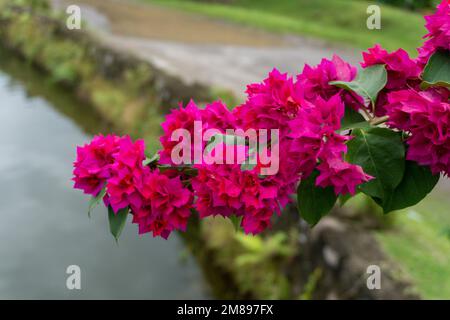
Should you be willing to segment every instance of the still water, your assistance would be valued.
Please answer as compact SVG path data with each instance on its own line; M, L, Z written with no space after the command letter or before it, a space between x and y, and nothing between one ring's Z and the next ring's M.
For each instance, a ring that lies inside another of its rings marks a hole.
M87 142L95 131L107 132L107 126L87 107L75 102L70 96L56 89L47 79L43 79L23 63L9 57L0 50L0 158L0 299L69 299L73 298L94 299L161 299L165 298L182 299L195 299L208 298L209 294L199 268L191 257L186 253L181 240L175 234L167 241L154 238L150 235L138 236L136 226L128 223L117 246L109 232L105 208L96 208L90 220L87 215L88 198L79 191L72 189L71 174L76 146ZM81 269L81 290L68 290L66 286L66 268L70 265L78 265Z

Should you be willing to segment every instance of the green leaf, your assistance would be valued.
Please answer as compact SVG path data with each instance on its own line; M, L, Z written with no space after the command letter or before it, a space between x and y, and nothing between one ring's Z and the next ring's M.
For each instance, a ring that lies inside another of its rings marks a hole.
M306 180L302 180L297 190L297 196L299 212L303 219L313 226L332 209L337 199L337 196L332 187L322 188L315 185L315 181L319 173L316 169Z
M427 64L424 69L422 76L423 81L421 85L422 88L425 89L431 86L439 86L450 87L450 51L444 50L438 50L431 56Z
M395 210L397 210L412 206L421 201L436 185L439 179L439 174L433 175L429 167L425 166L421 166L412 161L406 161L405 168L405 172L401 182L389 196L385 202L381 204L385 213Z
M111 234L113 235L116 241L117 242L124 227L126 222L129 210L129 208L127 207L120 210L116 213L115 214L111 206L109 206L108 209L108 216Z
M106 187L106 183L105 185L102 189L97 195L97 196L91 198L89 204L88 210L88 214L89 218L91 216L91 212L100 202L106 194L107 191Z
M403 177L405 169L405 148L401 138L401 134L385 128L375 128L365 129L356 129L352 131L353 139L347 143L348 148L347 159L350 163L359 165L363 168L364 172L375 178L359 186L359 189L367 195L380 199L383 204L389 195L400 183Z
M355 125L359 127L359 125L369 126L369 124L360 113L356 111L350 107L346 107L344 117L342 118L341 125L341 130L349 129L351 128L355 128Z
M352 129L359 129L370 128L371 126L370 122L364 121L362 122L353 123L343 127L341 127L340 131Z
M383 89L387 82L387 73L384 65L378 64L360 70L354 80L350 82L342 81L333 81L329 82L330 85L334 85L336 86L356 93L362 97L369 100L372 104L372 108L374 109L377 96L379 92Z
M228 217L230 218L229 219L233 225L234 229L236 230L234 231L238 231L239 230L241 225L242 217L234 216L236 215L232 215Z

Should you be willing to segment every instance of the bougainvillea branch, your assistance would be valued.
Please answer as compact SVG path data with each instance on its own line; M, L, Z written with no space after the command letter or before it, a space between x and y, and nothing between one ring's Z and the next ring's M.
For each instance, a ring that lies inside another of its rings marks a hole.
M369 196L387 212L416 204L433 189L441 174L447 177L450 172L450 79L450 2L446 0L441 2L433 15L425 17L428 31L424 45L419 50L419 58L413 59L402 49L390 53L378 45L364 52L360 71L335 55L331 60L323 59L315 68L306 64L301 74L293 78L274 69L263 82L247 85L247 101L231 110L218 100L200 109L193 101L172 111L162 124L161 149L153 158L145 158L145 145L143 140L132 141L129 136L97 135L90 143L78 148L73 170L75 187L92 196L89 211L101 201L108 207L111 232L117 239L126 221L127 214L131 214L140 234L149 233L166 238L175 230L185 231L192 214L202 218L219 215L237 221L245 233L257 234L270 227L273 216L281 214L284 207L297 197L299 212L308 223L314 225L333 207L339 196L353 196L359 191Z

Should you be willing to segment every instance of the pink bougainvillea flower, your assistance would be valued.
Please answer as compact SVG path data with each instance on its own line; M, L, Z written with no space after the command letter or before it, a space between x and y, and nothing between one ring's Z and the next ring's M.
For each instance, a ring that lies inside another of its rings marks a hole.
M141 205L142 200L136 188L136 186L142 178L143 172L143 168L131 168L118 163L113 166L113 173L112 177L108 179L107 188L107 200L106 204L110 205L116 214L119 210L129 206L138 207Z
M439 89L430 89L427 91L418 92L413 90L404 90L390 93L388 98L389 100L388 112L389 118L388 125L393 128L401 129L410 133L410 137L406 140L409 147L407 153L407 159L415 161L422 165L429 165L433 173L442 172L448 176L450 172L450 106L448 99L450 95L450 91L444 88Z
M236 126L236 120L232 112L227 109L226 105L219 101L214 102L206 105L205 109L201 110L201 118L205 129L210 129L208 128L216 129L224 133L226 129L234 129Z
M361 184L368 181L374 177L365 174L360 166L348 163L339 158L330 158L318 165L318 169L320 173L316 181L316 186L326 187L333 186L336 194L350 194L354 195L356 191L356 187Z
M279 129L283 135L288 121L297 114L300 105L296 99L293 84L293 79L286 74L282 74L275 68L262 83L252 84L247 87L247 99L245 103L237 107L232 111L237 121L237 126L243 130L252 129Z
M201 218L209 216L221 215L227 217L233 214L241 214L243 205L240 198L243 188L241 183L242 177L242 173L239 165L206 165L196 166L198 172L197 176L192 179L192 184L197 200L195 206Z
M298 130L307 130L324 134L330 133L340 129L341 125L341 120L344 115L344 104L339 94L333 96L326 100L319 96L312 102L303 101L302 106L301 113L297 119L303 122L303 128L298 128Z
M129 136L125 136L119 143L119 150L114 156L114 163L111 167L111 176L107 182L107 195L106 204L110 204L115 213L128 206L140 206L142 201L136 188L143 176L144 170L142 163L145 158L145 144L143 140L138 140L133 142Z
M186 231L187 223L191 213L193 198L191 191L187 188L183 186L179 176L171 177L157 170L151 171L147 168L144 176L138 188L140 194L143 200L140 205L132 204L133 212L133 222L139 225L139 234L143 234L148 232L152 232L154 236L160 236L167 239L171 232L175 230Z
M310 67L309 65L305 64L303 71L297 77L297 81L295 84L296 92L296 96L313 102L319 97L327 100L338 93L340 93L341 97L347 106L357 110L363 105L363 99L358 96L328 83L332 81L351 81L356 77L357 71L356 67L352 66L337 55L333 55L332 60L324 59L315 67Z
M186 129L190 134L192 139L195 133L194 130L194 121L201 121L201 113L195 103L191 100L184 109L181 104L178 109L173 110L166 116L166 120L161 125L164 133L160 138L160 142L162 146L162 150L159 151L160 159L160 163L167 164L173 164L171 156L172 150L180 141L172 141L171 137L173 132L178 129ZM183 141L183 143L188 143L191 148L191 163L193 163L194 147L191 141ZM201 129L196 133L202 135Z
M111 166L114 161L114 154L118 151L121 138L117 136L111 135L103 136L102 134L94 137L92 142L81 147L77 147L77 157L74 166L73 174L74 188L81 189L87 194L95 196L99 193L104 186L107 180L111 175Z
M450 50L450 0L444 0L437 6L437 10L431 15L425 17L426 22L425 26L429 32L423 37L427 39L422 47L418 48L419 55L418 60L420 64L425 65L430 57L437 49Z
M250 210L244 215L242 220L241 225L243 229L246 234L253 234L255 235L260 233L271 227L271 217L273 216L273 212L271 209L263 208L258 210Z
M350 138L335 133L340 127L340 123L344 113L344 105L338 93L326 101L319 96L314 103L306 102L302 104L302 108L297 118L291 121L290 126L292 131L290 135L294 138L290 151L289 156L296 160L301 165L300 170L302 174L302 179L308 177L316 166L320 170L320 174L316 182L319 186L333 186L335 190L336 194L354 193L356 186L364 182L368 181L371 177L365 174L360 166L347 163L343 160L343 155L347 149L345 142ZM321 164L317 166L319 160Z
M233 110L233 113L236 119L238 129L246 130L250 129L259 130L264 129L268 130L275 129L279 130L279 135L277 141L274 141L270 138L268 142L269 148L263 148L258 152L272 152L272 149L277 143L280 151L288 153L292 140L289 136L290 129L289 122L297 117L298 113L301 108L299 98L301 95L294 86L293 79L286 74L282 74L278 70L274 69L262 83L252 84L248 86L247 91L248 96L246 102ZM293 158L286 156L280 156L278 160L278 165L279 169L276 174L266 176L264 180L277 186L277 196L280 204L284 206L291 201L290 195L295 191L295 187L299 177L298 165ZM267 168L267 165L262 165L259 161L251 173L256 176L261 168Z
M139 139L134 142L132 140L129 136L124 136L120 141L119 146L119 150L114 156L115 163L119 163L127 167L132 168L142 168L142 163L145 158L145 143L143 139Z
M340 121L344 114L344 105L339 94L337 94L327 101L318 96L315 102L303 101L302 107L297 118L293 119L289 124L291 131L290 135L293 139L289 151L289 156L293 158L298 163L300 172L302 173L302 177L307 177L313 170L317 164L320 154L322 154L322 158L326 158L329 154L325 154L324 149L328 145L328 150L339 148L336 152L340 154L345 148L344 144L346 139L342 138L339 145L336 132L340 127ZM332 149L330 144L333 143Z
M174 147L180 143L186 144L186 148L190 151L190 162L185 164L201 163L203 159L195 157L196 153L202 155L207 143L206 141L195 141L196 137L204 138L205 130L212 129L224 134L226 130L235 128L235 120L234 116L220 100L206 105L205 109L199 109L192 100L184 109L181 105L179 109L172 110L170 114L166 116L166 120L162 125L164 133L160 139L163 149L159 152L160 156L160 163L169 164L175 164L172 158L172 152ZM172 134L179 129L184 129L190 134L186 137L177 137L179 140L172 141ZM184 159L184 155L180 153L179 157Z
M368 48L368 52L363 52L363 61L360 65L364 68L377 64L385 64L388 75L388 81L386 85L386 89L395 89L403 87L407 84L407 80L412 79L416 79L420 76L421 69L414 60L411 59L406 51L402 49L399 49L390 53L384 49L380 45L376 45L372 48Z
M303 71L297 77L298 85L305 91L305 98L310 99L315 99L318 95L324 98L328 98L331 96L336 94L340 89L329 84L330 81L340 80L341 81L352 81L355 77L357 73L356 67L352 66L336 55L333 55L332 60L322 59L320 63L316 67L312 67L307 64L305 64Z
M364 68L377 64L384 64L386 68L388 76L387 83L384 89L382 89L378 95L376 103L375 112L375 116L383 116L386 114L387 96L391 91L405 89L409 87L416 87L420 84L419 77L421 72L421 68L417 62L411 59L406 51L402 49L389 53L379 45L375 45L373 48L369 48L367 52L362 52L364 61L360 64Z
M274 212L280 212L279 205L277 201L278 197L279 188L275 181L262 178L254 171L241 171L240 165L203 165L198 167L198 175L192 179L192 184L195 196L197 199L194 206L199 213L201 218L219 215L226 217L233 215L243 217L243 227L245 232L255 234L263 230L255 227L260 221L265 227L270 226L270 218ZM250 226L249 221L253 221Z

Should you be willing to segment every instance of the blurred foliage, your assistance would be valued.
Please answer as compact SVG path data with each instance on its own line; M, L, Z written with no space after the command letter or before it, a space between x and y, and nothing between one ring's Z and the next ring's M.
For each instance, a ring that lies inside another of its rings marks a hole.
M50 6L48 1L44 0L9 0L9 3L13 5L20 6L26 6L34 10L40 10L44 11L44 12L48 10Z
M231 110L232 109L242 103L244 101L241 101L229 90L224 89L216 87L212 87L211 90L211 96L215 98L215 99L219 99L224 103L226 104L227 108Z
M381 30L369 30L366 25L367 15L366 8L374 2L370 1L358 0L317 0L313 1L305 0L233 0L231 4L213 3L208 3L189 0L140 0L172 7L182 10L199 13L216 18L222 19L283 34L295 34L320 38L338 43L343 43L354 46L360 49L365 49L379 43L389 50L394 50L401 47L415 55L415 48L421 45L421 38L426 32L422 14L380 3L381 9Z
M300 300L311 300L313 296L315 290L321 277L322 277L323 271L321 268L316 268L310 275L307 282L305 286L304 292L300 295Z
M226 273L230 274L239 291L241 296L249 296L255 299L290 299L293 295L289 280L286 272L289 264L299 251L298 244L298 231L293 228L287 231L255 236L246 235L241 232L237 232L230 221L221 217L212 217L205 220L201 227L202 238L207 249L215 251L214 261L209 262L226 269Z
M425 9L430 9L435 7L440 1L438 0L377 0L381 3L385 3L390 5L404 8L412 10Z

